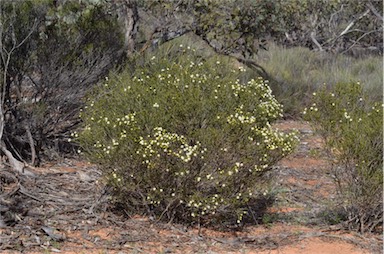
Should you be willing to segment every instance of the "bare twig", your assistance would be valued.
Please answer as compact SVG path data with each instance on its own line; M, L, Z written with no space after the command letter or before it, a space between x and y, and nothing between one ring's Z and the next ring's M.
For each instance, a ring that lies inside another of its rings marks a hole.
M340 34L338 37L342 37L344 35L348 33L351 28L357 21L361 19L365 16L371 11L369 9L367 10L362 14L358 17L350 22L347 26Z
M315 31L313 31L310 33L310 37L313 42L319 49L319 51L323 51L323 49L319 42L316 40L315 35Z
M361 36L355 41L354 41L352 45L340 53L343 54L350 50L362 39L366 36L372 33L378 32L381 30L372 30L374 31L370 31L365 33Z
M380 14L372 4L371 2L367 2L366 5L373 14L379 19L383 22L384 20L382 15L380 15Z

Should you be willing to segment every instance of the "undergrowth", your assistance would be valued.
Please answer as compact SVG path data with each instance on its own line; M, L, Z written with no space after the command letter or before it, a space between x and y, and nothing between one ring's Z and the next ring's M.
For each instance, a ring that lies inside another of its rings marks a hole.
M313 94L311 107L305 109L303 113L305 118L311 122L313 127L324 139L326 148L332 159L332 173L339 194L340 204L345 210L348 215L346 222L350 229L358 230L363 233L380 230L383 220L383 191L382 187L383 181L383 106L381 102L372 102L368 100L368 96L360 83L339 83L331 89L323 88Z
M320 88L325 84L330 84L354 82L359 82L364 85L363 88L367 96L367 100L374 101L380 101L383 97L383 60L381 56L369 56L365 58L354 58L350 56L340 55L336 55L324 52L315 52L303 47L287 48L270 43L268 51L260 51L256 59L259 64L263 66L270 75L274 78L274 82L271 81L271 87L277 99L284 105L286 115L290 115L296 117L300 115L302 108L309 105L311 94Z

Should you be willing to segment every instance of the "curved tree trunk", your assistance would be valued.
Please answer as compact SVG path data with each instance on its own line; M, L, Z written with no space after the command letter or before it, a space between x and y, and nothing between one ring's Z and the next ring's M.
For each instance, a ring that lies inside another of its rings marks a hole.
M18 172L22 174L24 173L24 163L16 159L13 155L7 148L4 142L2 141L0 145L0 148L1 150L5 155L6 156L11 167L13 169Z

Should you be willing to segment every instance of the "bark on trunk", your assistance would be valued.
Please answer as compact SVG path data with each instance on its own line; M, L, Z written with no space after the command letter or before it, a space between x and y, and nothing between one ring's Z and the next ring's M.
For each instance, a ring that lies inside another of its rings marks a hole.
M124 30L124 34L125 48L127 56L131 55L135 50L135 41L137 30L137 22L139 17L138 15L137 4L135 0L123 0L119 1L115 1L116 4L118 4L117 11L120 21L123 25Z

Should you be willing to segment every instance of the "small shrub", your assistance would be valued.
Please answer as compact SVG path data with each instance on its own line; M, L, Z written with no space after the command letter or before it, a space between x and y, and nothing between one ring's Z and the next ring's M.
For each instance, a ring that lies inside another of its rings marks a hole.
M334 159L333 164L333 172L339 193L349 217L347 222L351 228L364 232L376 230L383 222L383 192L382 188L383 180L383 108L380 102L372 103L368 101L360 83L340 84L330 91L325 88L314 94L312 106L304 111L306 118L312 122L315 129L321 134L325 141L326 147Z
M382 90L383 78L383 60L381 56L368 56L362 59L357 59L349 56L341 55L336 55L324 52L315 52L303 47L299 47L287 48L271 43L267 51L260 51L256 59L275 80L270 85L276 98L284 105L286 115L299 116L302 108L308 106L310 101L310 95L325 84L347 83L351 81L359 81L364 85L363 89L367 92L368 97L367 100L377 101L383 98Z
M147 213L162 219L190 222L197 220L201 223L211 223L215 221L240 222L246 213L249 204L254 204L258 198L267 196L264 173L270 170L277 161L292 152L297 140L294 133L282 133L271 128L270 122L282 116L282 107L273 96L267 82L261 79L242 81L243 67L232 71L233 65L224 59L213 57L204 60L192 49L181 47L177 50L178 56L171 62L168 57L159 59L154 57L132 76L128 71L110 77L90 98L82 115L84 129L77 135L84 152L90 160L99 164L114 191L116 201L133 212Z

